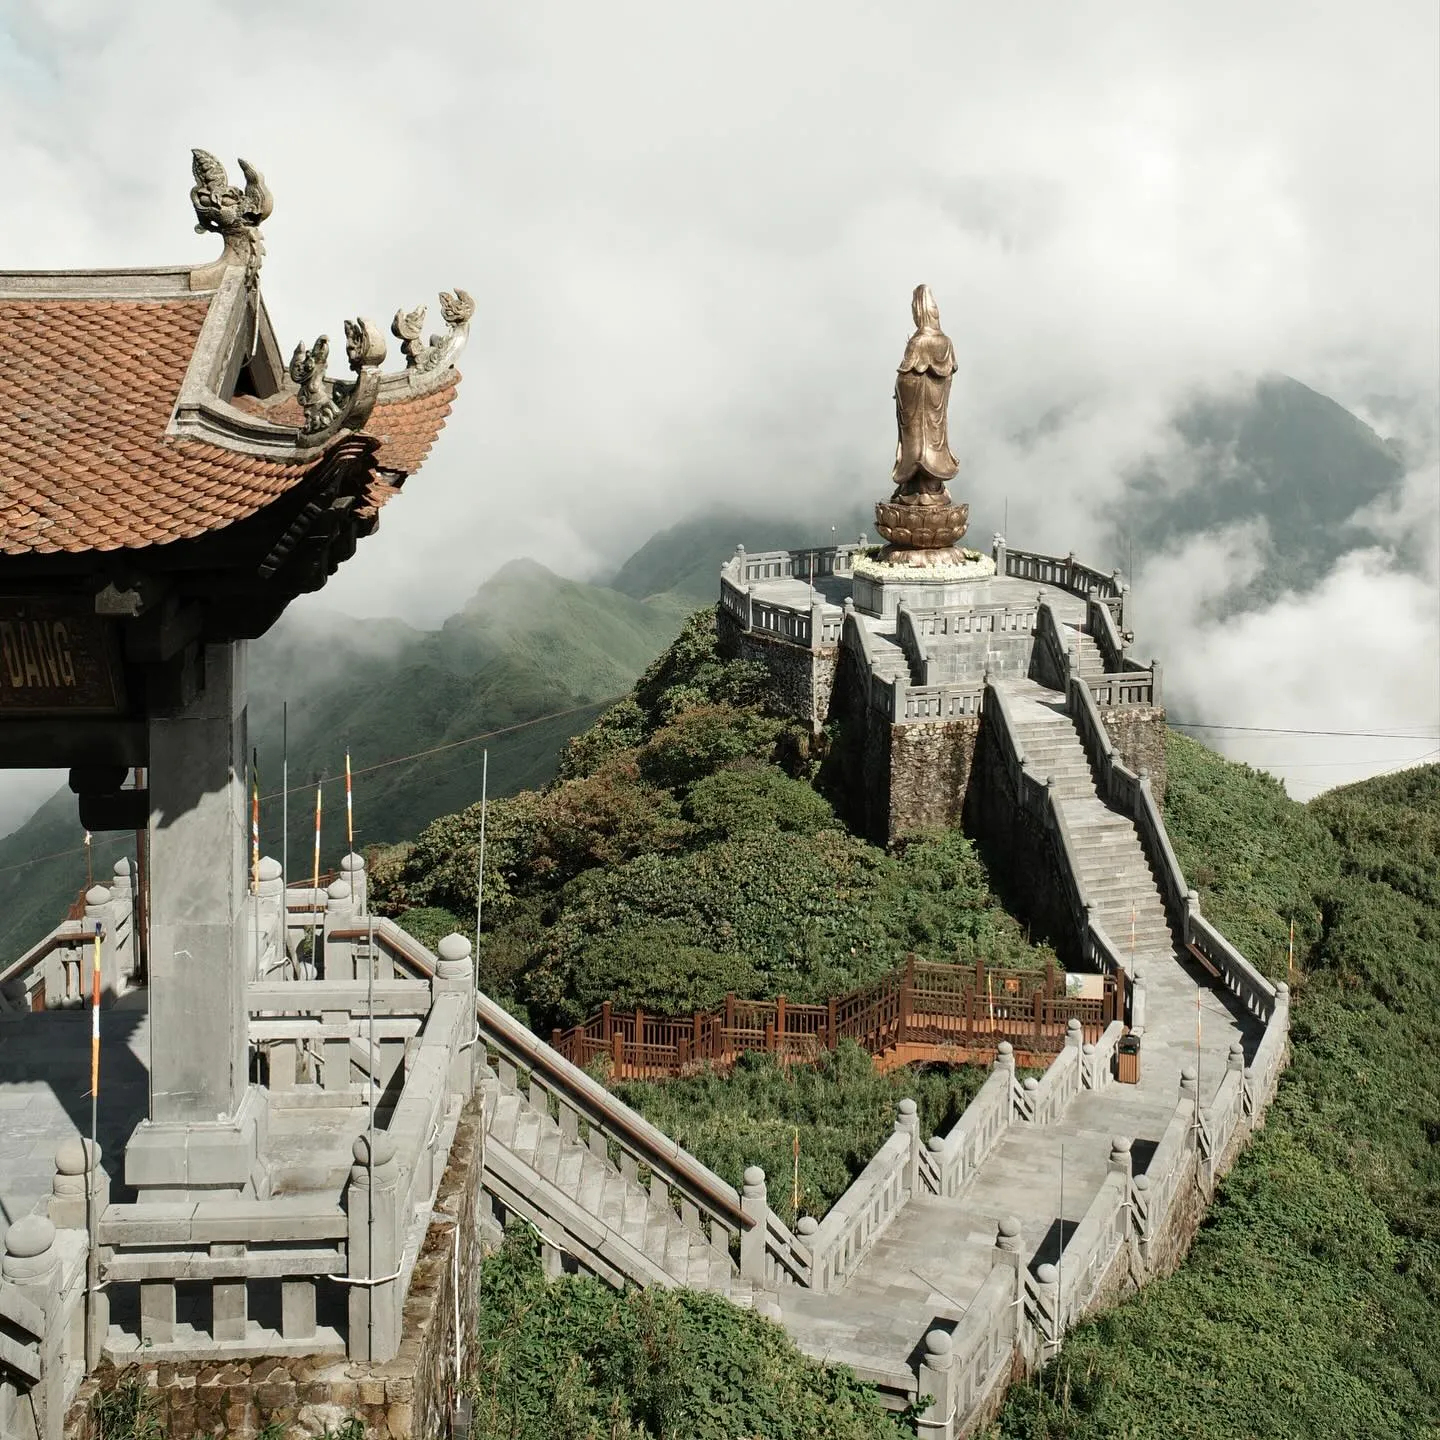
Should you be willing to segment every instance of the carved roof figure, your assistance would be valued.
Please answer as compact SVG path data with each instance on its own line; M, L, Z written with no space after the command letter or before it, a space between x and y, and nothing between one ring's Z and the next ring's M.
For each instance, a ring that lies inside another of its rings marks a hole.
M238 162L247 184L244 191L230 185L225 167L213 154L199 148L192 150L192 169L196 184L191 188L190 199L195 212L197 233L216 232L225 238L227 262L247 264L252 281L263 257L263 245L258 228L273 212L273 198L261 174L242 158Z

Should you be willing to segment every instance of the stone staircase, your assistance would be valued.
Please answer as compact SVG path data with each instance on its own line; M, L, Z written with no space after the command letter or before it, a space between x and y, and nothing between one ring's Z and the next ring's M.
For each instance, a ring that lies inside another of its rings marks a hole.
M1108 808L1097 794L1088 758L1061 696L1030 680L1005 681L1003 688L1013 714L1018 741L1036 775L1049 778L1076 848L1080 883L1090 901L1094 915L1122 956L1130 956L1132 945L1137 958L1174 956L1175 943L1160 894L1132 820Z
M730 1255L684 1224L665 1199L658 1198L611 1162L597 1133L594 1146L578 1136L567 1136L557 1121L519 1089L493 1077L484 1081L486 1116L485 1186L510 1211L529 1221L555 1256L568 1255L579 1267L618 1286L628 1283L681 1286L723 1294L744 1307L756 1298L748 1282L742 1282Z

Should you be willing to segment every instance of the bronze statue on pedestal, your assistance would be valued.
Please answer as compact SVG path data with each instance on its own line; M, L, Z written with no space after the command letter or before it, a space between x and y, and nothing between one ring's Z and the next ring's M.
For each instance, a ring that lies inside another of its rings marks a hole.
M877 529L888 542L882 560L919 566L959 563L963 558L954 546L967 530L968 505L953 505L946 484L959 470L948 443L948 403L956 361L953 344L940 328L938 308L928 285L919 285L912 294L912 311L915 327L898 370L895 392L898 438L892 480L896 487L889 503L876 504Z

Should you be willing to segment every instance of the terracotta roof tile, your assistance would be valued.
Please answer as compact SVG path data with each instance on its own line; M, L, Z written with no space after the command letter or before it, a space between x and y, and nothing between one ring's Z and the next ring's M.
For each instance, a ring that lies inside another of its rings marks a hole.
M209 296L157 300L45 299L0 302L0 553L110 550L191 538L255 511L292 487L315 462L276 463L165 433L209 305ZM220 491L233 503L215 507Z

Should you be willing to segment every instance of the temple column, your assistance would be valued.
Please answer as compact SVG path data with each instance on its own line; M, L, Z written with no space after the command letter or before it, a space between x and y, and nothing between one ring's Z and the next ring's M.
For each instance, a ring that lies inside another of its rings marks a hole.
M262 1096L248 1084L246 807L243 786L246 727L245 647L239 643L205 646L203 687L189 704L149 721L149 875L151 1086L150 1117L137 1128L126 1153L126 1179L155 1200L247 1193L264 1124Z

